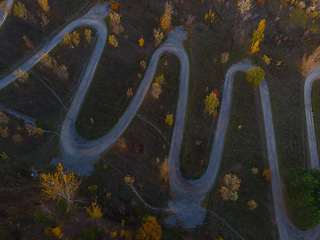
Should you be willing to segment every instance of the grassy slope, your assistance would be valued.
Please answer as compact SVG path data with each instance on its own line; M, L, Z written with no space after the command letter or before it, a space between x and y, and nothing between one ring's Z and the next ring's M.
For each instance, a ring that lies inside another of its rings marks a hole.
M138 74L143 72L140 67L140 61L149 59L154 49L154 42L152 34L153 29L158 25L156 19L160 17L160 11L155 11L154 6L147 8L140 8L138 7L145 4L143 1L137 0L124 3L120 3L120 9L121 21L125 31L117 37L120 45L116 48L107 43L103 54L98 66L98 69L80 112L76 124L79 134L87 138L92 139L100 137L104 135L113 127L117 120L126 109L129 103L126 93L127 88L135 89L141 79ZM143 36L145 43L144 47L139 47L138 41ZM113 34L111 29L108 27L109 35ZM92 124L90 118L94 120Z
M264 141L262 142L261 132L262 128L257 109L261 108L257 105L253 88L245 81L245 74L237 74L235 78L231 114L229 120L228 129L220 169L215 186L207 197L206 207L216 212L226 219L232 226L244 236L249 239L274 239L269 207L272 202L268 186L262 178L263 169L268 168L263 155L263 151ZM235 202L231 201L227 202L222 200L219 190L223 181L224 175L229 173L237 175L242 180L238 194L238 200ZM258 208L252 211L248 209L247 202L253 199L258 203ZM259 169L259 175L254 175L251 170L254 166Z
M26 45L22 37L27 35L35 47L42 43L52 32L57 31L57 29L67 21L70 21L75 14L79 12L89 2L85 0L70 0L68 1L60 0L49 2L50 11L46 14L50 23L44 28L42 28L39 15L42 11L38 4L33 0L25 0L23 2L30 15L28 16L33 16L34 21L29 19L25 20L13 16L12 12L9 14L0 31L0 74L6 73L9 69L21 59L31 54L32 52Z
M168 153L169 147L164 139L154 128L136 116L122 137L126 143L126 147L122 147L117 144L109 150L105 158L116 166L126 175L129 174L137 181L133 185L137 187L138 191L148 203L154 206L165 204L169 199L169 185L160 177L160 167ZM173 112L175 106L176 94L178 90L179 61L174 55L168 54L161 58L157 69L157 73L164 73L165 82L162 85L162 92L158 99L153 99L150 89L138 113L159 128L169 141L171 140L172 128L165 123L166 114ZM159 163L155 162L158 157ZM164 65L167 61L167 66Z

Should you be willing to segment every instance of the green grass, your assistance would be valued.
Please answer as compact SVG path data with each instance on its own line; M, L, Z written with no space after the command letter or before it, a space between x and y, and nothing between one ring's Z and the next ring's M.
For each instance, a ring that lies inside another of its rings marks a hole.
M166 142L159 132L148 123L137 117L135 117L121 138L125 141L126 147L122 147L117 143L105 154L104 158L109 161L123 172L124 176L128 174L136 180L134 185L146 202L153 206L166 206L167 202L170 198L169 193L169 184L163 180L160 175L160 167L164 160L168 155L170 146ZM173 54L166 54L160 60L157 69L158 74L163 73L165 80L162 86L162 92L157 100L151 94L150 88L138 112L138 114L159 128L162 133L170 143L173 127L168 126L165 122L166 114L174 112L177 98L179 70L179 61ZM159 157L159 163L155 162Z
M275 239L274 232L271 221L272 217L271 212L272 199L269 186L262 177L263 169L268 168L267 159L263 155L265 141L261 135L264 130L261 120L258 116L261 107L255 98L254 90L246 81L244 73L235 75L231 113L229 119L223 154L220 168L215 185L207 197L204 205L209 209L211 209L224 218L241 234L249 239ZM220 190L224 175L229 173L237 175L241 181L240 188L238 192L238 201L222 201ZM258 204L258 208L252 211L248 209L247 202L253 199ZM259 174L254 175L251 170L254 166L259 169Z
M121 7L120 11L122 24L124 28L124 32L120 36L116 36L120 45L116 48L107 43L98 66L97 71L94 78L77 119L76 126L80 135L86 138L91 139L99 138L107 133L115 124L127 107L129 103L126 93L128 88L134 89L139 83L141 79L137 74L142 74L143 71L140 66L140 61L148 59L154 50L154 41L152 33L154 27L158 25L155 19L160 17L159 12L150 7L148 14L144 14L144 18L139 17L143 14L144 9L136 7L136 3L143 4L141 0L133 2L128 2L124 3L120 2ZM138 41L142 36L145 40L145 44L142 48L138 45ZM113 34L110 28L108 34ZM90 119L93 118L93 124Z

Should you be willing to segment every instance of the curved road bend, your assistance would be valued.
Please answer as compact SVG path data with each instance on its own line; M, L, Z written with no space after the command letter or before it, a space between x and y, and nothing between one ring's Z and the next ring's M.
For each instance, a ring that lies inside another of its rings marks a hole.
M181 63L181 70L180 81L182 85L189 76L190 75L185 76L184 74L189 73L189 64L188 57L183 48L182 42L186 37L186 32L184 28L178 27L170 33L166 42L153 54L143 79L136 93L124 114L121 117L113 128L104 136L98 139L90 141L79 136L75 128L75 122L90 82L94 72L88 74L88 69L85 73L79 88L71 105L67 113L61 129L60 140L63 154L64 162L69 161L66 163L78 172L84 175L89 174L93 168L90 164L94 162L99 156L99 155L105 151L121 136L132 120L137 112L152 82L156 69L159 60L162 55L168 52L172 53L178 57ZM187 97L188 92L185 92L185 97ZM59 158L54 160L58 162Z
M179 58L181 65L179 100L176 116L176 121L169 155L170 179L171 188L176 200L169 203L169 207L187 227L193 227L202 223L206 212L200 205L204 197L212 186L218 173L231 104L233 81L234 74L239 71L246 72L252 65L242 63L233 65L227 72L222 101L218 121L215 140L208 169L200 179L191 181L184 178L180 171L179 153L182 140L188 91L189 71L189 62L188 57L183 48L182 41L187 37L183 28L176 28L169 36L165 44L155 52L148 67L144 78L136 94L127 110L112 130L105 136L97 140L89 141L80 137L75 130L75 120L103 50L107 36L107 30L103 20L108 13L106 4L100 4L92 8L87 14L71 23L58 34L35 55L19 67L22 71L27 71L41 59L43 53L47 53L62 40L64 36L75 28L84 25L95 28L98 33L98 40L81 83L65 119L61 131L61 144L65 161L69 161L70 165L77 165L86 172L86 167L101 153L114 143L127 127L137 111L152 81L159 58L167 52L171 52ZM270 168L273 172L272 179L272 187L275 210L280 235L280 239L320 239L319 230L303 232L295 229L285 216L281 196L281 183L279 173L272 120L271 105L267 85L264 80L260 87L261 98L265 127ZM315 144L315 136L312 140L313 120L311 110L311 92L312 82L320 77L320 70L316 69L309 74L306 81L305 98L309 143ZM0 81L0 90L17 78L12 72ZM311 153L312 167L319 168L316 147ZM1 19L0 27L7 15L3 14ZM7 2L12 6L13 0Z
M318 156L316 138L314 126L314 122L312 108L312 99L311 101L312 86L314 81L320 79L320 67L315 69L314 69L309 72L305 81L304 90L305 109L306 115L307 132L309 149L311 162L311 168L314 168L319 169L319 160Z

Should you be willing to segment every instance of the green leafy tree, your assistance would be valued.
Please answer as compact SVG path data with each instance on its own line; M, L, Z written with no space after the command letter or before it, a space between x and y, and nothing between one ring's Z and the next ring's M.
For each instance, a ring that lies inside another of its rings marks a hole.
M287 178L286 191L288 195L288 203L294 217L297 222L303 230L314 228L320 223L320 206L319 202L320 198L320 171L315 169L308 171L303 168L293 168L288 171Z
M262 68L258 67L252 67L252 68L248 70L247 75L247 80L251 85L256 86L257 86L262 83L263 80L265 76L265 72Z

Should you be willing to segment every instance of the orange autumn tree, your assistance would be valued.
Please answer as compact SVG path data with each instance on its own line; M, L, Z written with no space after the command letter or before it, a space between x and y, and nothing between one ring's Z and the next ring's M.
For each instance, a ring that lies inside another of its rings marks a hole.
M54 174L46 173L48 174L43 173L40 175L41 185L43 189L43 191L48 197L53 199L60 198L66 200L69 209L70 204L73 202L76 192L81 182L81 180L76 179L76 178L73 172L65 172L63 171L63 167L61 163L57 166L57 170Z
M268 183L271 179L271 177L272 171L270 169L265 169L263 172L263 176Z
M165 7L165 11L162 17L161 18L161 27L163 31L166 31L170 29L171 28L171 24L172 16L171 16L173 12L173 8L171 4L171 3L166 2Z
M252 54L259 51L259 45L262 40L264 37L265 26L266 22L264 18L263 20L261 20L259 24L257 29L255 31L254 29L252 40L251 50L251 54Z
M138 229L136 237L137 240L160 240L162 236L162 232L161 227L158 223L155 217L151 216L147 216L149 217L143 217L142 222L142 226Z
M48 0L38 0L38 3L45 12L49 11Z

